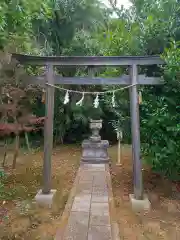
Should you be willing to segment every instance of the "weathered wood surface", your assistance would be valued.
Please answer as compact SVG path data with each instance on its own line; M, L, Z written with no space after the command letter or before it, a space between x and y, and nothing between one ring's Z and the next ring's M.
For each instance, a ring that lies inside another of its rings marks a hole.
M87 65L96 66L118 66L122 65L127 66L135 64L138 65L149 65L160 64L164 64L164 61L158 56L35 56L16 54L12 54L13 59L14 58L18 61L23 64L40 65L46 65L48 64L68 66L89 66Z
M54 88L47 86L46 87L46 99L45 97L46 105L46 115L44 133L44 155L43 174L43 186L42 191L45 195L46 194L50 193L51 187L51 161L53 142L53 128L54 108ZM54 84L53 71L53 66L48 64L47 69L46 82L50 84Z
M95 77L62 77L58 75L55 75L54 78L54 82L55 84L74 85L130 85L131 83L131 78L129 75L125 75L118 77L109 78ZM153 77L147 77L144 75L139 75L137 79L137 83L140 85L158 85L163 84L163 82L161 78ZM45 84L46 80L46 77L44 76L25 76L24 79L24 83L31 84Z
M139 112L139 107L138 92L137 85L134 85L137 83L138 75L138 70L137 65L133 65L130 70L131 78L132 78L131 82L133 86L130 89L130 104L131 118L131 122L132 142L132 151L133 165L133 169L134 179L133 177L134 183L134 193L135 199L143 199L143 194L142 175L142 164L140 156L140 131Z

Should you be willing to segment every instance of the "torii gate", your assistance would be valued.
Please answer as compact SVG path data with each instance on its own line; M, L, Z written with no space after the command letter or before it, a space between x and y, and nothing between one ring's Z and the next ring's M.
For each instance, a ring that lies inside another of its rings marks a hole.
M134 200L143 200L144 196L143 192L142 169L142 163L140 157L140 135L139 112L139 106L137 85L155 85L162 84L161 78L147 77L143 75L138 75L138 66L147 65L160 65L165 63L161 60L159 56L83 56L77 56L73 57L63 56L52 56L48 57L40 56L32 56L17 54L12 54L12 57L16 59L21 64L25 64L43 66L47 66L47 73L43 76L30 77L30 83L39 84L43 84L47 83L51 85L56 84L88 85L132 85L130 89L130 101L131 121L132 143L133 169L134 179L133 186L134 184ZM53 141L53 128L54 106L54 88L50 86L46 85L46 116L44 134L44 152L43 175L43 185L41 193L43 201L49 201L53 196L53 192L51 189L51 160ZM63 77L54 74L54 66L120 66L128 66L130 71L130 75L124 75L120 77L113 78L91 77Z

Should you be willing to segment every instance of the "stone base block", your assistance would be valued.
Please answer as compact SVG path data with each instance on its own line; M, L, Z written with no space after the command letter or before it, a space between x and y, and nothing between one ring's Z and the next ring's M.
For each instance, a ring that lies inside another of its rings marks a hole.
M39 191L35 197L35 201L36 201L38 205L45 207L51 208L52 207L54 198L57 191L57 190L52 189L49 194L43 194L42 190Z
M94 142L89 140L84 140L82 144L82 156L81 161L87 163L93 164L108 163L109 161L108 151L107 150L109 146L109 142L105 140L102 140L98 142Z
M122 165L123 164L117 163L116 162L116 166L121 167Z
M129 195L132 206L132 209L137 212L139 212L145 210L147 211L150 210L151 206L151 204L146 194L145 196L144 194L144 198L142 200L138 200L134 198L134 194L131 194Z

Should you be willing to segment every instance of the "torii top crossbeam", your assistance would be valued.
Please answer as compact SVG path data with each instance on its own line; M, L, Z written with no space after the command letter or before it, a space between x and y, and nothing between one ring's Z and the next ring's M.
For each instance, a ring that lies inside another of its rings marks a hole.
M12 57L16 58L19 62L24 64L39 65L45 65L50 64L54 65L73 66L93 66L118 66L122 65L127 66L135 64L138 65L149 65L160 64L164 64L164 61L158 56L35 56L16 54L12 54Z
M160 65L165 63L159 56L35 56L16 54L12 54L12 57L16 59L19 63L27 65L50 66L48 65L55 66L87 66L91 67L100 66L116 66L149 65L155 65L153 64ZM82 77L63 77L59 75L53 74L55 84L59 84L88 85L129 85L131 82L130 76L126 75L121 76L117 77L94 77L90 76ZM137 80L137 84L142 85L153 85L162 84L162 80L159 78L151 77L147 77L143 75L139 75ZM46 80L45 76L30 76L26 77L26 83L40 84L44 84Z

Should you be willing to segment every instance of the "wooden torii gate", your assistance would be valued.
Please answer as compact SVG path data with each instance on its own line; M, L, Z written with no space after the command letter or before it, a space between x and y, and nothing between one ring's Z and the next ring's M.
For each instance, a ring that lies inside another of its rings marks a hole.
M153 77L147 77L143 75L138 75L138 66L147 65L161 65L165 63L157 56L105 56L107 57L99 56L77 56L73 57L61 56L50 57L32 56L17 54L13 54L12 57L16 59L21 64L29 65L46 66L47 70L46 75L42 76L30 77L30 84L43 84L47 83L51 85L57 84L92 85L133 85L130 89L130 101L131 121L132 143L133 169L134 179L133 183L134 187L134 198L137 200L142 200L143 198L142 163L140 157L140 135L139 112L138 90L137 92L138 85L155 85L162 84L161 79ZM51 194L51 160L53 141L53 128L54 106L54 88L50 86L46 85L46 116L44 134L44 153L43 176L43 185L41 194L46 196ZM54 66L120 66L128 66L129 68L130 74L112 78L92 77L63 77L54 74Z

